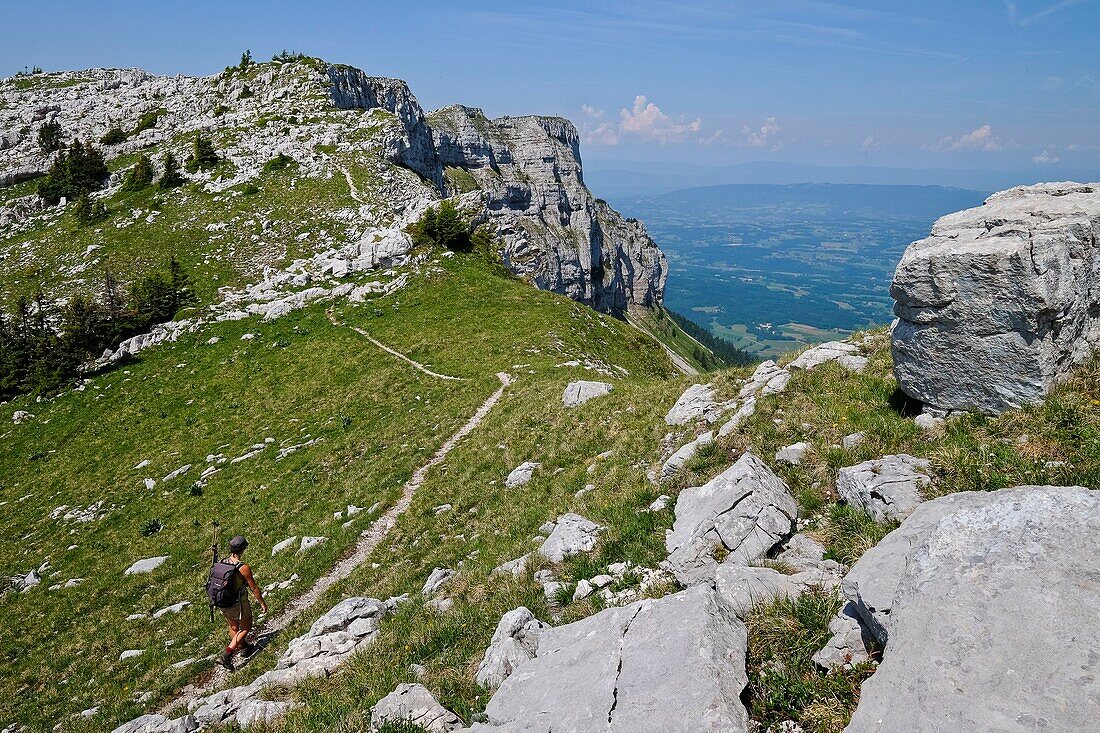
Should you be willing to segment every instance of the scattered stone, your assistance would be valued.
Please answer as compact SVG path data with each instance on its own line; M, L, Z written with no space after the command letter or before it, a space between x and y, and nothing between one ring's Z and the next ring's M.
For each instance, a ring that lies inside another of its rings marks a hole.
M933 431L946 422L944 418L925 412L915 417L914 422L918 427L925 431Z
M890 333L895 375L902 390L914 399L946 409L995 413L1042 400L1048 390L1091 354L1100 341L1100 317L1095 308L1100 265L1095 232L1100 225L1100 194L1095 186L1070 183L1048 183L1014 188L991 196L982 206L945 216L934 223L930 236L909 245L898 265L890 290L897 319Z
M305 552L318 546L327 541L327 537L319 536L307 536L302 538L298 552Z
M666 415L665 420L669 426L684 425L702 419L709 423L717 421L723 412L728 409L729 405L716 403L713 385L703 384L696 384L687 388Z
M781 368L772 360L768 360L761 363L747 382L741 389L738 396L742 399L750 397L765 396L783 392L786 388L791 376L789 371Z
M31 420L36 416L24 410L18 410L13 412L13 420L14 424L22 424Z
M200 729L200 725L192 716L188 715L172 720L162 715L156 714L148 714L139 717L114 729L111 733L191 733Z
M668 506L671 499L670 495L663 494L659 496L652 502L648 506L648 510L651 512L659 512L664 510Z
M921 492L931 481L929 474L930 461L905 454L888 456L840 469L837 480L837 492L845 502L864 511L877 522L900 521L910 514L922 500Z
M541 466L541 463L535 462L524 462L509 473L505 481L506 488L514 488L528 483L531 479L535 470Z
M949 730L1001 731L1080 731L1093 729L1100 709L1100 677L1093 673L1093 661L1100 657L1100 587L1096 582L1095 538L1100 535L1100 493L1081 487L1027 486L988 492L963 492L924 502L901 526L859 560L845 579L844 591L879 642L885 642L884 658L874 675L863 683L858 706L847 731L857 733L899 730L926 732Z
M448 512L452 510L453 506L450 504L442 504L433 508L433 514L437 516Z
M582 579L577 584L573 594L572 599L574 602L582 600L592 594L595 589L589 581Z
M152 615L152 619L158 619L170 613L174 614L179 613L192 605L191 601L184 600L155 611Z
M548 627L534 617L530 610L525 607L519 607L503 615L495 631L476 673L475 680L479 685L493 690L500 686L518 667L534 657L538 647L540 634Z
M271 554L273 556L280 552L293 546L298 540L298 536L293 536L279 542L272 547Z
M576 407L591 400L611 393L614 387L610 384L603 382L585 381L572 381L566 388L563 394L563 405L568 408Z
M379 731L385 724L410 723L430 733L442 733L460 728L462 723L458 716L442 707L429 690L419 683L401 683L395 690L378 701L371 710L371 731Z
M758 458L746 452L734 465L702 486L685 489L678 497L675 508L676 519L672 530L666 531L666 547L669 553L668 566L681 584L690 585L708 581L717 563L713 554L720 548L728 553L727 561L746 565L761 558L795 532L797 505L786 484Z
M610 585L614 582L614 578L612 576L605 574L595 576L591 579L591 583L597 588L602 589Z
M865 433L861 431L862 432L857 432L844 436L842 440L842 446L846 449L850 450L856 447L865 440Z
M192 468L191 464L186 464L171 472L162 478L162 484L172 480L188 472Z
M681 447L662 464L662 479L669 479L682 469L696 454L701 447L712 444L714 440L714 433L708 431Z
M544 543L538 548L538 553L552 562L559 563L568 557L593 550L596 545L599 534L603 531L603 527L575 513L568 513L558 517L554 530Z
M829 623L829 630L832 635L825 646L813 655L813 662L822 669L828 671L844 667L848 668L871 659L870 651L874 643L873 638L860 618L854 603L848 602Z
M422 588L422 595L429 598L435 596L443 584L456 574L455 570L440 568L436 567L432 572Z
M154 570L168 560L168 556L159 556L151 558L139 560L135 562L128 568L124 571L124 575L129 575L147 573Z
M492 570L490 574L505 574L510 575L515 578L521 577L528 567L529 557L526 555L503 563Z
M119 657L119 661L123 661L140 656L144 653L144 650L138 649L133 649L129 650L125 650L121 653Z
M810 442L798 442L785 447L777 451L774 458L776 462L785 463L792 465L799 465L811 448Z
M157 484L156 480L151 478L146 478L142 480L147 491L151 491L156 488Z
M730 419L718 430L718 437L724 437L738 428L744 421L755 413L756 401L756 397L748 397L742 404Z
M853 372L862 372L868 363L868 358L858 355L859 350L855 345L841 341L833 341L816 346L805 351L789 364L789 369L810 371L826 363L834 361Z

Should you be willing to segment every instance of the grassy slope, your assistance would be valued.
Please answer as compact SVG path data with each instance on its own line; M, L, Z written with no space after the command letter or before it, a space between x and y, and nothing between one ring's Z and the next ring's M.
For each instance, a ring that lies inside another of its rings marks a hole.
M508 403L447 461L448 469L434 475L379 555L391 558L375 569L364 567L329 595L328 603L353 592L383 596L400 592L416 593L431 569L464 561L462 579L453 587L456 609L442 615L416 601L385 625L381 640L332 680L310 683L290 695L305 703L279 730L355 731L367 724L370 706L399 682L416 680L408 665L418 663L428 668L423 682L468 720L489 698L469 681L501 613L524 603L545 620L556 612L566 621L599 610L592 600L550 610L533 580L505 581L489 576L489 568L526 550L539 523L570 507L611 527L594 558L567 564L561 571L567 581L591 576L609 562L627 560L652 565L663 557L663 530L672 524L671 511L644 515L635 511L661 491L672 493L699 483L728 467L738 452L748 447L764 457L792 485L815 532L838 558L851 562L888 529L837 512L833 490L837 468L887 453L906 451L931 457L937 478L933 494L1040 482L1100 485L1100 390L1096 364L1084 368L1078 378L1056 390L1046 404L993 418L964 417L933 433L923 433L908 419L889 371L889 354L884 334L878 332L872 346L872 364L865 374L855 375L835 366L796 375L786 394L762 399L757 415L736 432L700 454L674 482L656 488L642 478L665 427L661 418L682 384L629 379L602 405L570 415L551 403L547 410L538 404L553 395L562 382L518 384ZM847 723L861 679L870 669L826 676L813 670L809 657L827 635L827 623L840 604L838 597L812 596L801 603L758 609L750 642L750 710L766 724L795 718L811 731L837 732ZM505 491L498 483L521 460L544 460L544 468L523 490ZM780 467L770 460L776 449L802 438L816 446L808 461L800 467ZM851 451L836 447L843 434L865 430L867 441ZM732 394L742 370L716 375L721 393ZM776 627L786 627L801 641L789 644L776 642ZM444 502L455 504L452 512L436 517L430 508ZM589 480L597 489L577 500L573 492ZM777 660L790 670L785 676L766 673ZM615 452L605 461L593 457L609 447ZM1047 467L1046 460L1066 460L1068 465ZM1023 433L1033 437L1026 443L1016 442Z
M207 623L200 605L208 520L220 516L228 531L252 535L257 571L265 584L298 573L302 590L356 539L367 520L361 517L346 531L332 514L346 505L392 500L403 481L461 424L496 386L495 371L508 370L520 379L501 412L521 401L528 412L525 425L537 426L549 400L545 388L559 395L567 379L592 375L579 368L555 368L563 361L594 356L662 386L674 398L679 385L664 381L670 369L658 346L625 325L566 300L490 273L483 263L462 257L441 260L440 267L393 296L360 306L340 306L337 315L419 361L469 381L442 383L381 352L348 328L331 327L321 304L268 325L250 321L221 324L172 345L147 351L138 362L98 378L86 389L44 404L17 402L4 406L0 424L10 425L10 412L27 407L38 416L32 423L6 428L0 445L6 525L22 529L0 541L0 564L24 574L48 557L54 571L38 589L0 598L5 666L0 716L39 725L104 701L102 716L88 729L99 729L105 717L122 718L140 711L129 699L137 690L165 694L198 668L166 673L167 663L211 653L221 641L221 627ZM276 463L274 447L213 477L200 497L188 491L209 454L240 455L269 436L284 444L305 434L326 440ZM495 447L533 437L513 426L477 433L500 463L491 473L475 470L464 491L476 493L529 447L521 441L514 454ZM83 507L101 499L118 506L101 521L76 524L49 519L50 511L61 504ZM267 556L269 546L291 534L329 536L331 541L312 554ZM151 611L188 598L197 604L187 612L153 621L124 621L130 613ZM120 573L134 560L162 554L172 558L152 575L123 578ZM197 465L189 475L146 492L142 478L159 478L186 462ZM165 523L164 531L142 538L139 526L152 517ZM50 592L44 586L76 577L86 578L80 587ZM117 661L124 649L146 649L136 660ZM276 609L288 600L290 591L273 595ZM529 400L525 397L535 382L547 385ZM131 468L145 458L154 462L146 471ZM260 334L254 341L240 341L244 332ZM552 446L556 437L543 433L540 440ZM485 514L495 528L510 526ZM457 475L457 464L437 472Z

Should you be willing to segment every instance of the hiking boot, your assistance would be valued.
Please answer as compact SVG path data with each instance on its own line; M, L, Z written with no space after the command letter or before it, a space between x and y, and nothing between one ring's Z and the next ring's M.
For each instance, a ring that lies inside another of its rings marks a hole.
M232 665L231 655L228 650L224 650L218 654L215 661L229 671L233 671L233 663Z

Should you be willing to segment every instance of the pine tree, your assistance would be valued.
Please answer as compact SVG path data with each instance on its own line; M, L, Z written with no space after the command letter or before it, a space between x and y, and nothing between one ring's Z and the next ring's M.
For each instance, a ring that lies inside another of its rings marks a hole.
M188 156L185 162L185 170L191 173L194 173L201 169L204 170L211 169L217 166L221 160L216 151L211 140L199 133L194 141L192 154Z
M62 129L60 124L54 120L43 124L40 128L38 134L38 143L43 152L48 154L57 151L62 147L63 141Z
M146 154L141 154L137 162L127 175L122 187L122 191L137 191L145 189L152 184L154 177L154 171L151 159Z
M177 187L183 184L186 179L180 174L178 161L170 151L165 154L163 164L163 173L157 184L158 189L162 190L166 190Z
M108 211L104 203L100 199L93 200L88 193L84 192L78 195L73 206L73 212L78 222L82 225L90 225L101 221L108 216Z

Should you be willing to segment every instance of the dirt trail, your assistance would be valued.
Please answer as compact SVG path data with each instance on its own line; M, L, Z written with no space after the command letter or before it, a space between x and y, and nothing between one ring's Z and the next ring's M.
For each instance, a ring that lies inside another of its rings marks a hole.
M449 453L460 441L477 427L500 399L513 380L509 373L499 372L500 387L482 403L469 420L452 435L432 456L426 463L416 470L404 485L399 499L363 532L350 554L340 560L308 590L294 599L277 615L265 620L256 627L257 646L261 648L271 642L277 634L292 624L302 613L308 609L334 584L348 577L356 567L362 564L396 524L396 520L408 509L417 490L424 482L429 471L444 460ZM213 671L184 689L179 696L163 706L158 712L165 713L199 698L207 696L230 683L230 673L222 667L215 667Z
M361 328L353 326L348 327L364 337L374 345L392 355L404 361L420 371L428 375L439 379L451 381L464 381L463 378L446 375L433 371L424 365L393 349L385 344L370 336L368 332ZM326 313L331 323L335 326L345 325L338 322L331 310Z

